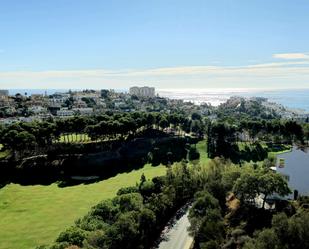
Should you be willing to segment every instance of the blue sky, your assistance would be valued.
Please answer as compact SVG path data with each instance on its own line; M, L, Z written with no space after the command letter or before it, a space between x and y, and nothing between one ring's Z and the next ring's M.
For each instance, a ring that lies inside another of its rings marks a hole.
M216 1L200 0L148 0L113 1L101 0L26 0L1 1L0 10L0 88L127 88L132 85L150 85L160 88L280 88L309 87L309 1L305 0L285 1L279 0L220 0Z

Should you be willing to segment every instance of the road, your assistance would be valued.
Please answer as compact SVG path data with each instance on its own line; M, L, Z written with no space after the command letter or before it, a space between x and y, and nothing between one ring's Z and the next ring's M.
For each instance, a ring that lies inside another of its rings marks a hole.
M170 225L166 227L162 233L159 245L155 248L162 249L190 249L193 243L193 239L189 234L187 230L190 225L190 223L188 219L188 212L189 211L185 210L186 212L180 215L182 216L180 217L179 213L170 221Z

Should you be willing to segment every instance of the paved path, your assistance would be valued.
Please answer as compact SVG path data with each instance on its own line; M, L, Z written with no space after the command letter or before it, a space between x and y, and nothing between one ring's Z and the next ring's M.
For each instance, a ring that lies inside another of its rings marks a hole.
M187 230L190 225L190 223L188 219L188 211L185 213L177 220L175 222L169 229L165 229L165 230L162 234L161 238L162 240L158 246L157 248L160 249L190 249L193 243L193 239L189 234Z

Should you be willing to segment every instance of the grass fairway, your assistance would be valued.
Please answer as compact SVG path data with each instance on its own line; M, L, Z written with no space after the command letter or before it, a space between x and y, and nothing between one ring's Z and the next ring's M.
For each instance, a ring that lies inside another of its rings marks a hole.
M200 160L199 158L200 163L205 164L207 164L210 159L209 158L207 154L206 144L206 140L201 140L203 141L199 141L196 145L196 147L198 151L200 154Z
M62 135L60 136L58 141L64 143L64 142L77 143L86 143L91 141L91 138L86 134L71 134L69 135Z
M90 208L102 200L113 197L119 188L134 185L139 181L142 173L149 179L155 176L164 175L166 171L164 166L153 167L145 164L144 168L128 173L123 173L116 176L100 182L87 185L79 185L71 187L60 188L55 184L47 186L38 185L32 186L22 186L15 184L8 185L0 190L0 249L30 249L42 244L48 244L54 241L58 234L73 223L78 218L86 214Z

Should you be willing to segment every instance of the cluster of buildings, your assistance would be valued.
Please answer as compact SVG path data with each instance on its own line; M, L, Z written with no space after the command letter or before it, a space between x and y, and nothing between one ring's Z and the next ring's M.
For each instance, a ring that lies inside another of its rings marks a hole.
M168 99L160 97L155 94L155 88L146 86L144 87L131 87L128 93L105 89L99 90L86 90L78 91L56 92L52 94L21 94L9 95L8 90L0 90L0 123L10 123L18 121L23 121L30 122L34 120L42 120L50 118L64 118L79 115L96 115L107 111L118 112L132 112L136 111L153 112L162 112L169 113L175 110L190 113L195 112L206 113L209 107L201 105L199 106L179 100Z
M151 97L151 98L155 97L155 88L153 87L146 87L148 86L140 87L134 86L129 89L129 92L131 95L135 95L139 97Z

